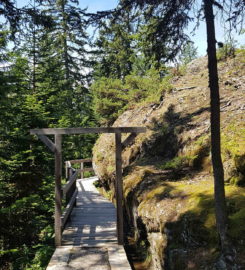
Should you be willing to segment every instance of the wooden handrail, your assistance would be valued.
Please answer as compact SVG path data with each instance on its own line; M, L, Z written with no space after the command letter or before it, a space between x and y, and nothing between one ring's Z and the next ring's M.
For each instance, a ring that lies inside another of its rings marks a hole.
M54 153L55 157L55 242L56 246L61 246L61 238L62 228L61 223L62 207L62 190L61 186L62 174L62 135L82 134L95 133L115 133L116 157L116 189L117 211L117 220L118 242L119 245L123 244L123 213L122 202L123 198L122 181L122 157L121 157L123 149L129 145L134 139L138 133L146 133L146 127L116 127L84 128L80 127L78 128L58 128L36 129L31 129L29 134L41 135L39 137L48 148ZM70 193L74 194L67 194L67 201L72 197L76 202L74 189L76 190L75 180L73 180L73 189L70 189ZM71 162L66 162L66 174L67 178L70 178ZM83 167L85 161L78 160L80 161L74 163L81 163L81 178L83 178L83 172L89 169ZM127 139L122 143L121 133L134 133L136 134L129 135ZM64 188L64 192L68 192L71 181L70 180ZM49 139L46 135L55 135L55 140L54 142ZM69 216L70 210L67 215ZM87 161L91 163L91 160Z
M75 172L71 177L68 182L64 185L62 189L63 191L63 198L65 195L70 189L74 183L77 179L77 177L78 171L76 170Z
M71 163L70 164L84 163L88 163L93 161L92 160L91 158L87 159L83 159L71 160L67 161Z
M65 162L66 166L66 178L69 178L69 169L72 169L80 173L81 173L81 178L83 178L83 173L86 172L92 172L94 171L92 167L88 168L84 168L84 163L90 163L92 162L92 158L85 158L87 159L82 159L70 160ZM81 164L80 167L80 169L76 169L72 167L72 164Z
M61 217L61 226L64 227L66 223L68 218L69 218L69 214L70 215L74 205L75 204L78 191L77 189L76 189L72 196L72 197L66 207Z
M67 221L76 202L77 192L77 187L74 191L72 191L76 182L78 173L81 173L81 178L83 178L83 172L89 172L94 171L92 167L90 168L84 168L84 163L88 163L92 162L92 161L91 157L90 159L86 158L88 159L82 159L70 160L65 162L66 170L66 178L68 178L68 182L62 187L63 194L63 198L67 198L67 194L68 194L72 192L74 193L70 195L68 195L69 202L68 203L61 217L61 225L63 229ZM78 164L80 163L81 165L81 169L76 169L72 167L72 164ZM75 172L70 175L69 170L71 170Z
M82 172L91 172L95 170L91 167L91 168L78 169L75 171Z

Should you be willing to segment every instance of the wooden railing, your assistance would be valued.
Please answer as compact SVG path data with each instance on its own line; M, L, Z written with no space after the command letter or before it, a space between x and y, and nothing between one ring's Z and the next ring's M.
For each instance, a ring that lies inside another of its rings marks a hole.
M92 167L88 168L85 168L84 164L87 163L91 163L93 159L77 159L79 160L74 160L66 161L65 164L65 171L66 179L68 179L66 183L62 188L63 199L65 200L66 204L66 206L60 218L61 218L61 230L63 229L71 213L73 208L76 204L76 200L77 194L78 193L76 185L76 181L80 173L82 179L83 177L84 179L84 172L89 171L89 172L93 172L93 168ZM80 164L80 169L76 169L72 167L72 164Z
M76 170L77 174L74 176L75 171L69 172L67 170L67 179L69 173L69 179L65 186L62 188L61 184L62 174L62 136L65 135L84 134L93 133L115 133L115 146L116 174L115 188L116 198L117 220L117 229L118 245L124 245L123 214L123 200L122 177L122 150L126 147L134 140L138 133L142 133L146 132L146 127L103 127L85 128L79 127L77 128L56 128L34 129L30 130L30 133L37 135L40 140L54 153L55 159L55 232L55 242L56 246L60 246L62 241L61 236L62 228L66 222L76 201L75 196L76 189L75 180L79 172L82 173L92 169L88 168L83 168ZM66 199L67 205L62 215L62 190ZM129 133L130 135L122 142L122 133ZM77 160L68 162L67 168L70 168L72 163L77 163ZM54 142L47 136L54 135ZM78 159L78 163L83 163Z

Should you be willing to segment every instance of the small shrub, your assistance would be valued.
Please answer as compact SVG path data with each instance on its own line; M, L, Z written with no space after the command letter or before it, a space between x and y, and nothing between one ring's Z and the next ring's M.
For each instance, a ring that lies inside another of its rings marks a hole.
M161 169L165 169L178 170L183 169L185 167L190 166L194 158L195 157L183 156L179 156L181 157L176 157L160 166Z
M158 103L160 100L162 95L164 95L165 91L170 91L172 87L167 77L161 78L158 70L154 69L150 69L144 76L140 76L131 74L125 77L124 82L118 79L107 78L103 77L98 80L93 84L91 88L93 96L93 108L101 124L106 125L111 125L121 113L131 106L138 105L144 103Z
M229 43L223 44L223 46L217 50L217 60L220 61L227 59L229 57L235 57L235 51L236 53L235 44L231 42Z

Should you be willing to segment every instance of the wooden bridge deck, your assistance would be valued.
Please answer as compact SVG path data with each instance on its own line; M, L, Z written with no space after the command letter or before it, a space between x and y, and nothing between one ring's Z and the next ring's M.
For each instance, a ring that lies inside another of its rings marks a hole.
M117 243L116 228L116 209L112 203L98 193L97 189L94 187L93 182L97 180L97 176L89 178L77 180L78 195L77 196L77 203L72 212L69 220L66 225L62 235L62 246L57 248L48 266L47 270L77 269L96 270L127 270L131 269L126 256L123 246L119 246Z

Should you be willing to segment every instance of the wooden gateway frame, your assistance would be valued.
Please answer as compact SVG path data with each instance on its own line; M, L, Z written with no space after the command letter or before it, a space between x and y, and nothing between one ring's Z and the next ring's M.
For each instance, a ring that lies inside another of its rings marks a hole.
M124 244L123 235L123 195L122 172L122 150L129 144L134 140L138 133L142 133L146 132L146 127L99 127L97 128L55 128L35 129L31 129L30 133L37 136L55 155L55 225L55 242L56 246L61 246L62 238L62 229L63 225L62 218L62 189L61 185L62 173L62 135L88 134L89 133L115 133L115 142L116 150L115 148L116 168L116 188L117 222L117 237L119 246ZM121 133L131 133L122 143ZM53 142L45 135L55 135L55 142Z

